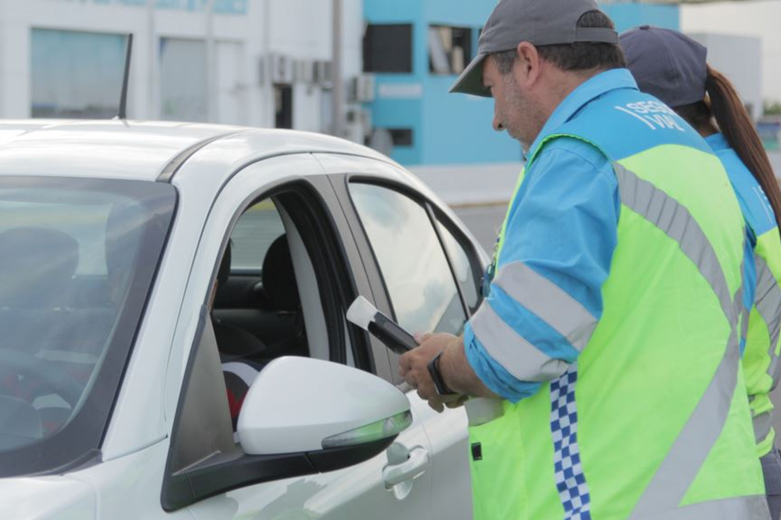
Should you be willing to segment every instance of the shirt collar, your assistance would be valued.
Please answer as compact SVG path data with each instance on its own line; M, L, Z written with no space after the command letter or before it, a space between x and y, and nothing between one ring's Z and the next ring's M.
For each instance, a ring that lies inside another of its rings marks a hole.
M711 148L714 152L731 148L729 144L726 139L722 133L716 133L709 136L705 137L705 141Z
M535 141L529 149L529 153L533 153L545 137L554 133L556 129L572 119L581 108L596 98L610 91L627 88L638 90L637 83L628 69L614 69L597 74L580 85L567 96L558 106L549 118Z

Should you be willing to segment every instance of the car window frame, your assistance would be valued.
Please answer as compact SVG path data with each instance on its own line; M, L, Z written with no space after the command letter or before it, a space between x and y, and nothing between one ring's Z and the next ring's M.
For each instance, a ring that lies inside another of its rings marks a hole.
M161 504L166 511L173 511L202 500L235 489L259 484L263 482L297 476L294 468L300 468L299 454L290 455L292 469L289 475L283 471L285 456L252 457L245 455L237 444L237 450L226 450L222 454L214 453L207 459L181 469L172 466L178 444L186 433L181 430L182 414L187 398L192 375L200 363L199 359L202 348L210 348L216 351L216 345L206 310L213 291L212 287L229 239L238 221L248 208L262 199L307 191L318 200L320 216L326 215L326 221L315 219L332 230L332 253L338 255L350 284L341 296L347 306L351 296L359 294L359 284L356 276L354 260L349 257L349 241L353 240L349 229L337 221L343 210L328 180L319 168L317 175L296 174L293 170L290 176L270 182L262 180L263 174L258 171L256 189L246 195L240 204L234 208L232 217L222 231L222 240L217 258L211 259L211 254L202 251L200 246L193 256L210 255L206 262L214 260L206 290L198 310L197 327L186 355L184 373L178 384L178 398L171 431L161 495ZM355 333L340 322L328 325L330 361L346 363L346 352L334 353L331 343L331 333L342 337L340 346L352 345L356 367L376 374L368 343L368 336ZM233 467L237 473L247 472L247 465L262 465L265 459L271 465L265 472L264 480L236 484L235 479L229 478ZM188 473L213 484L214 489L194 497L188 495L193 489L187 484ZM321 269L315 266L322 299ZM259 163L246 164L236 175ZM210 227L210 219L206 219L202 233ZM311 216L318 211L293 211L293 213L307 213ZM299 232L303 232L299 221L294 223ZM311 237L306 237L304 242L309 249ZM221 410L227 411L227 398L223 406L219 405ZM216 375L212 367L208 376L212 378ZM214 474L204 478L204 472ZM358 354L362 348L367 355ZM224 224L211 224L222 228ZM316 160L310 166L317 167Z

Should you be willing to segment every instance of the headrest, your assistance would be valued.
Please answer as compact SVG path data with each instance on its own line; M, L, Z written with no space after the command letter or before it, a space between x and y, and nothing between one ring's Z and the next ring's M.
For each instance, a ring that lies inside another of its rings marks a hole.
M300 300L288 242L286 234L282 234L272 243L267 252L263 264L262 277L263 287L270 305L272 309L292 312L298 310L300 306Z
M39 305L61 296L61 292L66 288L76 271L79 261L79 246L77 241L67 233L56 229L37 227L20 227L10 229L0 233L0 298L6 303L22 306L28 304Z

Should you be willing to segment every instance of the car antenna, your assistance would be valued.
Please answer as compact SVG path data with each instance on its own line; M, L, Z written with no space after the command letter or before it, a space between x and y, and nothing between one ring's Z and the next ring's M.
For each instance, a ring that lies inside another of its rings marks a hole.
M127 36L127 42L126 55L125 68L122 88L118 114L116 119L123 120L127 120L127 100L130 70L133 42L133 34L129 33Z

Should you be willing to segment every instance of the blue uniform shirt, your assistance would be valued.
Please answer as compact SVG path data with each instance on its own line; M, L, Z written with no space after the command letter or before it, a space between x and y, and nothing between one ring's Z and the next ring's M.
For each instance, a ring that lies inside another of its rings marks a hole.
M525 181L512 202L508 214L504 243L496 270L509 263L521 262L571 296L598 320L601 316L603 308L601 289L609 274L612 258L617 242L617 226L620 208L618 182L608 158L591 145L573 138L558 138L544 145L526 174ZM505 323L546 356L571 363L577 360L579 352L568 340L493 283L486 301ZM476 374L490 390L505 399L515 402L532 395L540 388L542 382L519 380L489 354L474 333L468 322L463 333L467 358ZM635 81L627 70L619 69L602 73L585 82L565 98L550 117L539 136L547 135L574 117L583 106L609 91L621 88L637 89ZM534 143L530 150L535 150L539 143Z
M731 184L736 194L742 212L747 224L750 240L754 246L758 237L776 228L777 226L773 210L763 190L753 175L744 164L735 151L731 148L722 134L718 133L705 138L705 140L719 158L727 172Z
M729 145L725 137L718 133L707 137L706 141L723 164L738 201L747 226L747 242L746 246L744 291L743 306L749 312L754 304L756 284L756 268L753 256L753 251L757 243L757 238L777 227L775 216L772 207L763 190L753 175L734 150ZM741 338L741 353L744 349L746 338Z

